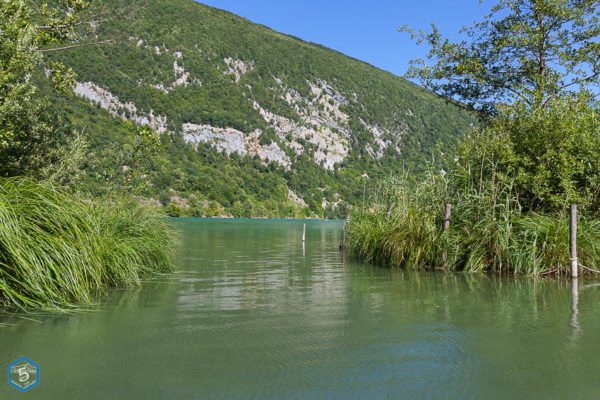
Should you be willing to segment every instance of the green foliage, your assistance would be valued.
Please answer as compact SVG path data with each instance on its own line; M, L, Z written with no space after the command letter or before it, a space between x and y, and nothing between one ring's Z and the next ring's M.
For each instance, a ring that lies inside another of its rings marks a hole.
M532 109L521 102L504 110L486 129L469 136L458 148L458 161L455 167L471 172L471 179L495 179L506 183L514 182L514 189L524 210L540 212L562 212L569 204L576 203L590 215L598 215L600 204L598 197L600 188L600 128L597 105L584 95L577 97L557 98L546 106Z
M426 86L448 98L455 98L473 106L494 111L499 103L511 103L517 100L526 102L531 106L544 105L556 96L572 90L577 91L584 89L594 92L598 90L600 49L600 44L597 39L600 34L600 2L596 0L498 0L492 5L491 12L481 21L470 27L462 28L467 38L457 43L443 37L434 24L432 32L417 32L406 26L399 30L409 32L418 44L425 43L431 48L428 54L429 64L422 60L414 60L407 76L419 79Z
M74 133L70 121L42 92L67 95L74 80L73 70L59 61L45 59L42 53L59 50L55 46L72 36L81 23L79 16L88 3L80 0L53 1L50 5L20 0L2 0L0 5L0 304L25 308L61 309L92 302L96 295L111 287L136 286L145 275L170 270L172 261L171 246L172 240L165 221L150 214L139 206L113 203L97 204L83 201L49 183L37 183L28 179L6 179L5 176L26 175L36 178L43 178L76 191L83 176L80 164L87 158L89 139ZM148 129L129 126L135 140L128 159L133 165L147 155L158 140Z
M362 210L354 213L349 242L360 256L370 261L414 268L438 268L474 272L485 271L541 274L550 272L567 273L569 264L567 207L576 202L583 211L578 237L579 260L585 265L596 265L600 260L600 230L598 192L600 185L600 135L596 104L583 94L578 97L562 97L545 106L532 109L520 103L506 109L485 128L469 135L459 146L455 160L447 162L448 174L431 174L429 180L411 186L404 180L390 183L368 211ZM445 204L453 205L451 227L447 232L442 229Z
M68 122L59 114L52 110L50 101L40 98L39 92L32 78L38 67L46 68L48 76L56 88L64 89L72 83L72 71L61 63L56 61L45 64L42 54L44 45L53 44L70 37L75 25L75 19L86 3L78 0L67 0L55 2L55 7L46 6L36 7L31 2L22 0L3 0L0 4L0 83L0 176L29 175L39 177L48 174L48 165L58 166L64 152L59 148L81 145L72 142ZM58 167L64 171L69 164L65 164Z
M567 273L569 261L566 207L572 203L578 203L585 212L578 233L578 250L583 264L596 265L600 260L600 230L598 194L600 190L600 137L597 102L590 93L598 82L597 62L600 46L592 41L599 33L597 1L542 0L538 1L500 0L486 19L469 30L470 42L454 43L442 38L436 29L430 34L412 32L419 42L427 42L431 47L429 58L435 61L433 66L422 65L411 70L410 75L423 79L433 89L499 113L488 121L485 128L473 132L459 145L456 158L445 162L448 174L432 174L430 180L416 185L411 191L403 181L392 185L391 196L377 199L369 211L362 210L354 213L349 242L361 257L371 261L416 268L437 268L475 272L485 271L536 274ZM445 204L454 206L450 230L442 229Z
M0 184L0 302L10 306L59 309L90 303L109 287L129 287L138 285L143 277L154 273L170 271L172 264L172 239L166 221L133 204L104 204L85 202L46 183L37 183L23 179L1 179Z

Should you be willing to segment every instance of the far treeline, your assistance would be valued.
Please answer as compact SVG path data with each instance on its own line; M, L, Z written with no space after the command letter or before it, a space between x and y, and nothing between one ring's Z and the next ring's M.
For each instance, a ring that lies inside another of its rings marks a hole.
M483 271L520 273L536 275L569 273L569 225L567 211L572 203L580 209L578 253L584 273L600 266L600 121L598 113L600 62L599 0L498 0L484 20L464 29L465 41L453 42L443 37L434 25L431 32L416 31L402 26L401 31L410 33L416 41L429 47L428 60L414 60L408 74L444 97L455 99L480 110L487 117L484 126L471 132L458 146L456 153L444 159L444 170L432 169L427 179L413 186L401 175L389 180L380 190L371 205L353 212L348 244L360 257L371 262L417 269L438 269L473 272ZM448 230L443 228L447 204L452 206Z

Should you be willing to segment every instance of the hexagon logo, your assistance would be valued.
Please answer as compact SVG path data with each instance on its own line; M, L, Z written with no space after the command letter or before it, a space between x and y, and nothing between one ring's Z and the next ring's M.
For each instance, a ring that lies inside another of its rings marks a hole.
M12 386L23 392L26 392L39 384L39 379L40 365L26 357L22 357L8 365L8 383Z

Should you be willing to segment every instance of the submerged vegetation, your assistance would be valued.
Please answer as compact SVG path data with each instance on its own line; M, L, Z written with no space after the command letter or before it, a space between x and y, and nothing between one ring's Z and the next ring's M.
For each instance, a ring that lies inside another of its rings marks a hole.
M25 179L2 179L0 183L0 281L0 302L7 305L31 308L63 308L72 305L88 304L109 287L132 287L140 284L142 278L150 274L170 271L172 263L172 238L165 220L133 204L129 205L89 202L80 200L48 183L38 183Z

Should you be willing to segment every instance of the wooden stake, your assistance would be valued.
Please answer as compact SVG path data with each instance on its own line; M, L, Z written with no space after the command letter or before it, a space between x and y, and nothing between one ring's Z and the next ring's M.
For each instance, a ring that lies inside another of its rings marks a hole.
M578 269L577 246L577 206L574 204L571 205L570 214L570 256L571 274L572 278L578 278Z
M445 209L444 226L444 230L448 230L450 225L450 221L452 206L451 204L447 204Z
M302 241L303 242L305 242L306 234L306 223L304 223L303 226Z
M340 240L339 249L343 251L345 246L345 234L348 222L348 220L345 220L342 231Z

